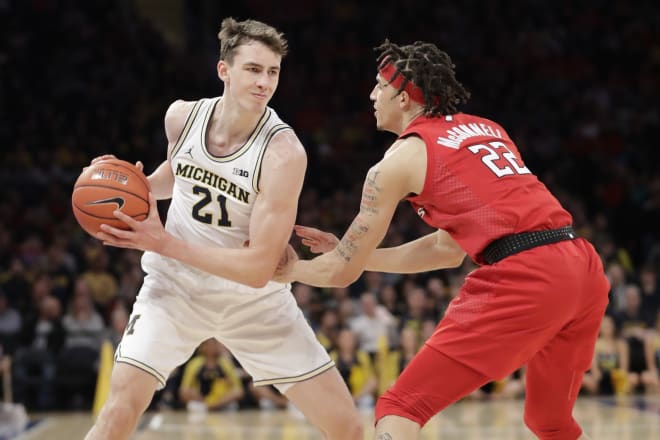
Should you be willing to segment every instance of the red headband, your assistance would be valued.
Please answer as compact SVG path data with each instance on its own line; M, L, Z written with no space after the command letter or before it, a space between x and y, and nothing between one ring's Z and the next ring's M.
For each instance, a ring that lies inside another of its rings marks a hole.
M398 90L399 90L404 80L403 74L397 70L393 63L386 59L381 65L379 72L382 78ZM403 91L406 91L412 100L420 104L425 105L425 99L422 90L411 81L409 79Z

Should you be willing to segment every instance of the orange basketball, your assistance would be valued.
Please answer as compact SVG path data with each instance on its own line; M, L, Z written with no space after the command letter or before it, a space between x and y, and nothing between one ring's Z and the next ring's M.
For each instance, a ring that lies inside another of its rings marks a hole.
M150 185L144 174L134 164L118 159L107 159L91 165L84 170L75 183L72 195L72 206L74 215L81 227L90 234L94 235L100 231L100 225L105 224L122 229L129 229L128 225L114 216L113 212L117 209L139 221L143 220L148 216L149 208L148 194L150 190Z

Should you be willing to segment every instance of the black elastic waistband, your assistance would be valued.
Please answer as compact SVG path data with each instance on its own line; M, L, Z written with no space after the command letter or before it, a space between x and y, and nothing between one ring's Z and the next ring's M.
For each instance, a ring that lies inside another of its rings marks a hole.
M567 226L559 229L518 233L500 238L490 243L484 250L481 255L486 264L492 264L517 253L540 246L567 240L572 240L578 237L572 226Z

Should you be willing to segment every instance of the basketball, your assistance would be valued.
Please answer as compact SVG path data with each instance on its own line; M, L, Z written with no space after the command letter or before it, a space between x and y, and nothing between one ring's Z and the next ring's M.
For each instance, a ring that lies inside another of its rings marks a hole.
M128 225L114 216L113 211L119 210L138 221L144 220L148 216L149 210L148 195L151 188L145 175L134 164L118 159L106 159L98 162L84 169L74 185L72 196L72 207L75 218L83 229L93 236L100 231L100 224L106 224L121 229L129 229Z

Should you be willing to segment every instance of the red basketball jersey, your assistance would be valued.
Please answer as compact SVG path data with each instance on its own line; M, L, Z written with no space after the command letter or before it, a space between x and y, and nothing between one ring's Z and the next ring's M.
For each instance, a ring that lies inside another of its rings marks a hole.
M420 216L430 226L448 231L474 261L482 263L479 255L489 243L500 237L520 232L553 229L572 224L571 216L550 192L524 164L515 145L502 127L498 124L489 120L468 114L459 113L438 118L418 117L405 129L400 138L415 135L423 139L426 145L428 162L423 193L407 198Z

